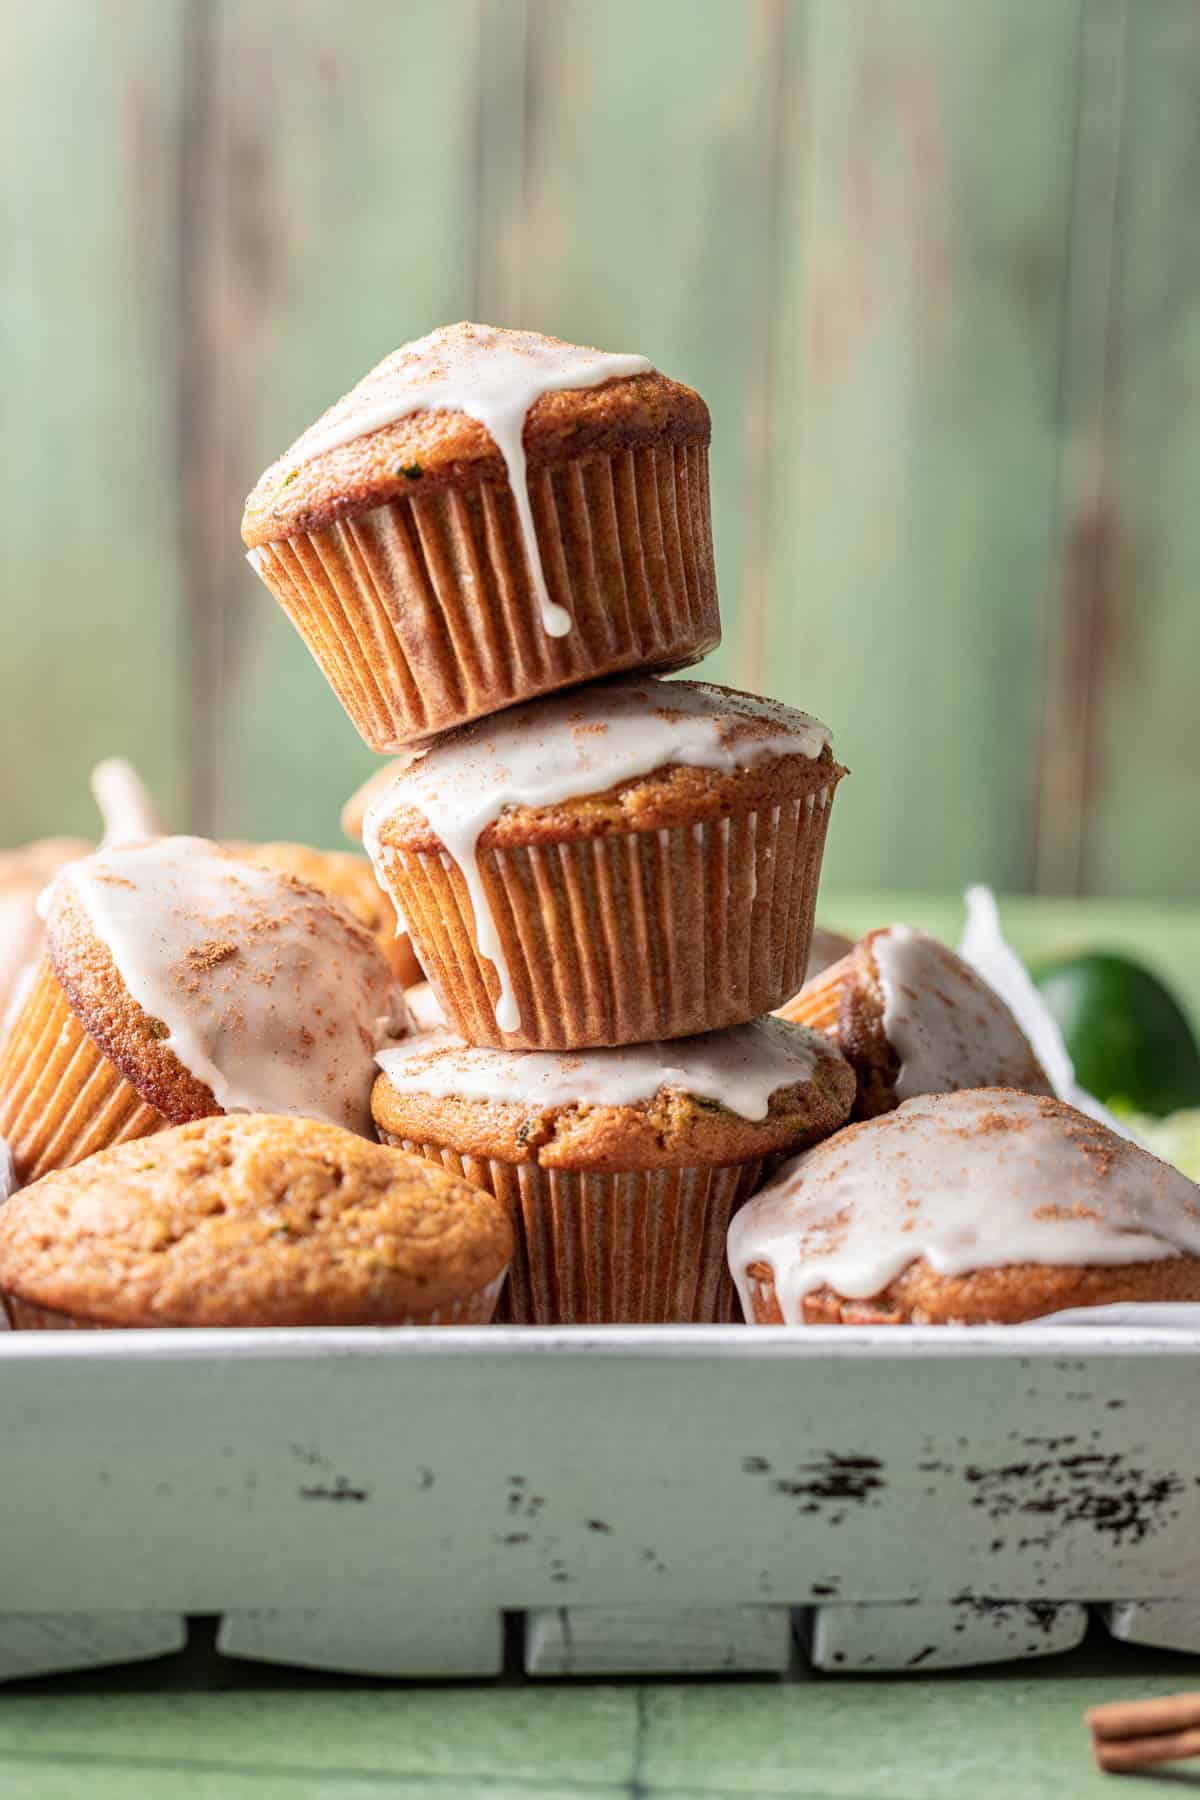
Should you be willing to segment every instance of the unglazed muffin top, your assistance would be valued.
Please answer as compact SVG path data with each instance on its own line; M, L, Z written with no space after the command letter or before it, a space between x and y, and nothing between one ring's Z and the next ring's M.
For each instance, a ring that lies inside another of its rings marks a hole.
M57 978L84 1027L145 1100L174 1122L222 1111L270 1111L299 1114L369 1133L374 1052L404 1021L402 998L389 967L370 936L338 902L286 874L249 865L203 839L167 838L112 848L67 866L45 897L49 947Z
M1183 1256L1200 1258L1200 1190L1182 1174L1085 1115L1054 1099L991 1087L915 1098L883 1117L855 1125L789 1163L733 1221L729 1236L730 1265L751 1317L750 1270L770 1271L784 1321L801 1323L806 1296L825 1289L850 1301L876 1297L915 1263L944 1278L1017 1265L1080 1267L1140 1264Z
M261 477L247 502L241 535L251 548L316 529L393 499L445 485L511 480L515 493L524 487L524 460L532 467L589 453L607 453L658 442L709 441L709 411L694 391L655 372L642 355L614 355L533 333L464 322L438 329L388 355L323 416Z
M1053 1094L1052 1085L1008 1006L968 963L933 936L903 923L868 932L842 961L822 973L811 992L817 996L838 989L838 1016L833 1035L859 1074L858 1118L869 1117L919 1095L986 1086L1013 1087L1030 1093ZM804 990L780 1013L811 1023Z
M494 1198L426 1163L320 1122L246 1114L190 1123L107 1151L34 1183L0 1208L0 1287L27 1302L102 1324L122 1327L383 1324L443 1307L478 1292L500 1276L512 1253L512 1230L504 1209Z
M616 1171L697 1165L728 1166L787 1150L833 1131L848 1115L854 1092L853 1073L835 1048L819 1033L764 1017L739 1027L672 1042L560 1053L514 1052L470 1046L439 1031L381 1052L372 1105L377 1125L390 1136L515 1163L536 1163L545 1168Z
M446 852L460 868L470 894L478 947L496 969L501 989L495 1018L502 1031L517 1030L519 1019L500 939L479 870L479 851L629 832L666 830L792 799L827 797L844 771L833 762L828 728L807 714L767 699L708 684L622 676L519 706L449 733L402 771L392 786L372 803L364 822L364 844L384 885L395 851Z

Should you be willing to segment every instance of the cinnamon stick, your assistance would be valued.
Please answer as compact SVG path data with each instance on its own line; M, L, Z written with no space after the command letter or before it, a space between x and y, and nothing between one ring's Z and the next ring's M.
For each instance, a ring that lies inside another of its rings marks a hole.
M1086 1714L1087 1723L1095 1736L1105 1739L1117 1739L1168 1734L1200 1726L1200 1692L1186 1692L1143 1701L1119 1702L1092 1707Z
M1119 1702L1092 1708L1086 1714L1097 1764L1104 1772L1129 1772L1159 1763L1200 1756L1200 1693L1191 1692L1140 1702Z
M1102 1771L1116 1773L1131 1772L1157 1764L1200 1756L1200 1728L1171 1734L1115 1739L1092 1738L1096 1762Z

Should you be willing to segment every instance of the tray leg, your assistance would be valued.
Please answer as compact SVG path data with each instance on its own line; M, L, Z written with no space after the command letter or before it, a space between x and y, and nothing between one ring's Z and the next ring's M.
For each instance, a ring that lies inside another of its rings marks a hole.
M791 1659L791 1609L775 1605L632 1606L535 1608L526 1612L524 1662L529 1676L630 1674L783 1673Z
M100 1613L0 1613L0 1682L150 1659L182 1650L188 1637L184 1616L171 1613L134 1613L106 1612Z
M502 1619L498 1611L481 1608L451 1608L437 1605L423 1611L411 1605L387 1609L247 1611L224 1614L215 1647L228 1657L361 1674L406 1678L491 1676L499 1673L503 1665Z
M1149 1646L1200 1654L1200 1595L1181 1599L1146 1601L1136 1600L1106 1604L1097 1609L1112 1636L1119 1640Z
M816 1607L806 1621L807 1650L814 1667L827 1672L934 1670L1045 1656L1069 1650L1081 1642L1086 1630L1087 1608L1080 1603L1008 1602L968 1597L952 1602L905 1604L853 1604Z

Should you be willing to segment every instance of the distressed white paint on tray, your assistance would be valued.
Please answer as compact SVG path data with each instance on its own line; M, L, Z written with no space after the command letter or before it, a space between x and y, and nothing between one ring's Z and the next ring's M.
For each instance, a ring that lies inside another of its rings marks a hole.
M1073 1602L1009 1601L967 1595L957 1601L880 1605L830 1605L814 1608L805 1633L810 1661L824 1672L871 1673L963 1668L986 1663L1044 1657L1073 1649L1084 1639L1087 1623L1087 1607Z
M1159 1600L1130 1600L1098 1608L1109 1631L1119 1640L1155 1647L1200 1654L1200 1592L1189 1597Z
M410 1605L396 1609L364 1601L353 1609L298 1610L292 1609L225 1613L215 1642L218 1651L230 1657L367 1675L418 1678L478 1677L498 1674L503 1666L503 1626L498 1610L451 1603L441 1596L435 1605L416 1610Z
M530 1676L743 1673L784 1673L791 1661L791 1612L787 1606L663 1606L650 1603L613 1607L593 1606L532 1609L526 1616L524 1666Z
M1090 1600L1200 1595L1200 1436L1178 1430L1180 1400L1200 1375L1200 1340L1181 1332L807 1328L750 1333L739 1327L12 1334L0 1341L0 1435L7 1448L0 1591L14 1610L137 1607L195 1612L377 1609L435 1614L448 1594L486 1610L561 1606L792 1605L984 1596Z
M0 1682L144 1660L178 1652L186 1644L186 1622L179 1614L154 1612L64 1612L60 1613L32 1612L24 1613L0 1613Z

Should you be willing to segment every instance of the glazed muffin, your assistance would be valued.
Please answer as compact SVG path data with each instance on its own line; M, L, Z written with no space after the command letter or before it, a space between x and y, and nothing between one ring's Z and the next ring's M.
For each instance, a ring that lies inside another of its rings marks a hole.
M87 841L68 838L46 838L0 854L0 1039L6 1033L11 1011L27 990L44 944L44 926L36 906L41 893L66 864L88 854L92 847Z
M379 751L401 746L534 696L627 668L677 668L699 659L720 641L706 472L710 416L698 394L656 372L643 356L611 355L538 335L464 323L440 329L390 354L265 473L248 499L242 529L252 564L298 629L366 742Z
M0 1056L0 1136L7 1138L22 1182L71 1164L124 1139L145 1137L170 1125L232 1110L295 1113L369 1133L374 1052L404 1021L402 994L373 939L336 900L284 873L252 867L202 839L165 838L112 848L67 866L45 898L48 949Z
M835 1048L819 1034L766 1017L707 1037L567 1054L524 1053L467 1046L443 1031L382 1052L371 1104L381 1139L432 1160L503 1199L516 1224L516 1244L505 1315L523 1323L705 1322L737 1316L724 1258L728 1221L780 1156L817 1141L844 1122L854 1095L854 1076Z
M604 1046L694 1034L744 1022L774 1008L797 986L806 962L830 804L843 770L833 761L828 730L804 713L726 688L626 677L521 707L446 737L406 768L367 815L364 840L380 881L394 897L450 1026L470 1042L514 1049Z
M1120 1302L1200 1300L1200 1190L1182 1174L1091 1118L1052 1098L993 1088L922 1096L875 1120L856 1124L786 1165L731 1222L728 1256L748 1320L761 1324L1015 1324L1061 1310Z
M400 929L391 899L377 884L368 858L348 852L318 850L304 845L285 842L231 842L226 846L232 853L263 868L280 870L337 899L369 932L388 961L398 982L405 987L422 982L424 978L407 934Z
M854 1119L873 1118L918 1095L998 1085L1048 1095L1054 1091L1032 1048L1009 1008L968 964L938 940L907 925L894 925L870 932L844 957L811 980L779 1011L781 1016L829 1033L854 1068L859 1082Z
M490 1321L511 1250L513 1230L497 1200L438 1169L326 1123L290 1117L241 1114L194 1121L142 1142L117 1145L75 1168L49 1174L0 1208L0 1287L11 1323L17 1329L254 1326L442 1325Z

